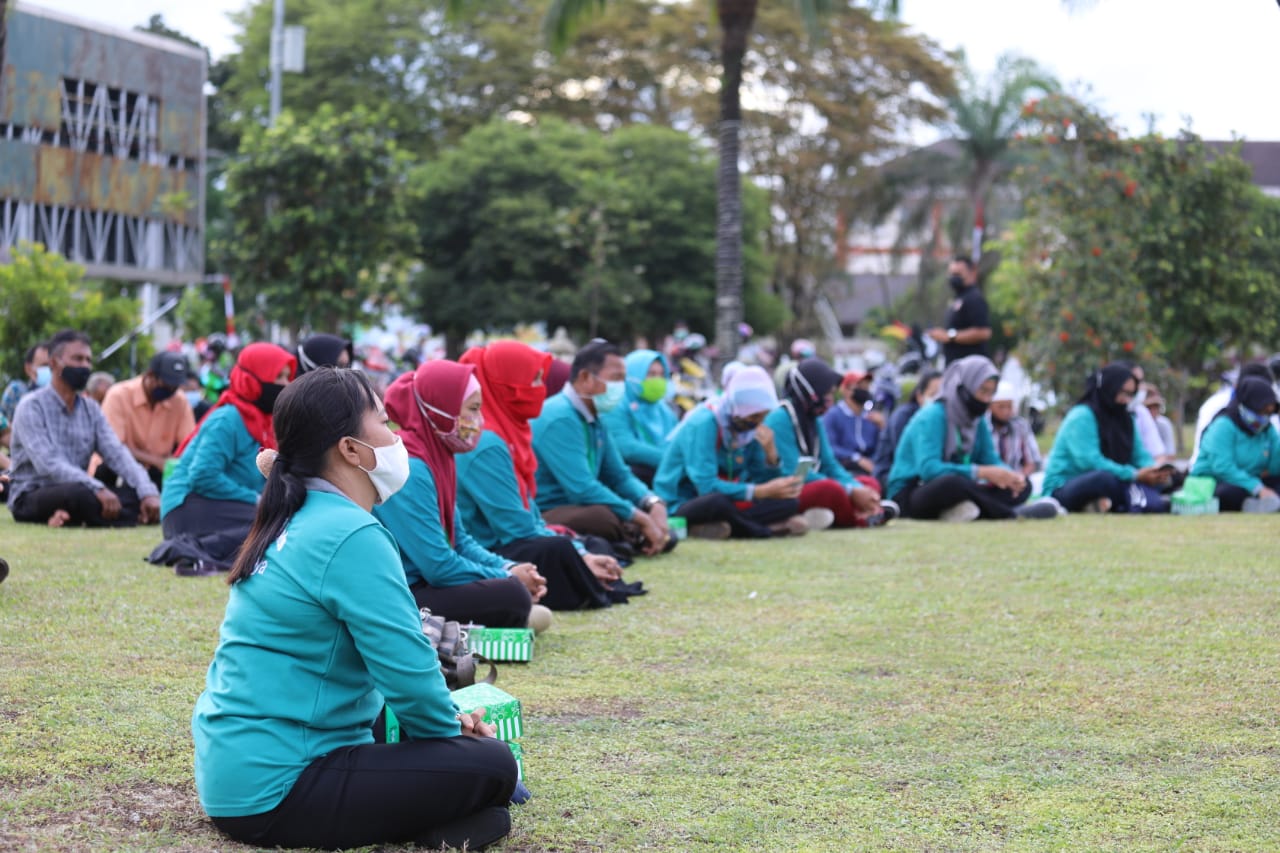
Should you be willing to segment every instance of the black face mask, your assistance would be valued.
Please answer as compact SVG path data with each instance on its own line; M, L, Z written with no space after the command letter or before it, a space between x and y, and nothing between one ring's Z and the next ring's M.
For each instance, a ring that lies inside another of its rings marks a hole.
M990 404L978 399L966 388L962 386L958 389L958 397L972 418L978 418L984 415L987 411Z
M252 404L267 415L272 414L276 401L284 386L276 383L262 383L262 391L258 399Z
M948 279L948 283L952 290L958 295L963 292L966 287L966 283L963 277L958 274L953 274Z
M731 417L730 422L730 426L732 431L739 434L753 431L758 427L758 423L751 419L745 418Z
M851 396L854 401L859 407L863 407L872 400L872 395L869 390L858 388L859 389L854 389Z
M150 394L150 399L156 403L160 403L172 397L176 392L175 388L164 385L159 385L151 389Z
M90 367L74 367L68 366L61 369L60 376L62 381L70 387L73 391L80 392L86 387L92 370Z

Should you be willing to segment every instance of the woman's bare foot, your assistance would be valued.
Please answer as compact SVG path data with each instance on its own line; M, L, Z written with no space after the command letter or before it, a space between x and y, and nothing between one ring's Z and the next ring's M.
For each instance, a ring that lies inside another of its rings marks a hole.
M48 526L52 528L59 528L65 525L70 519L70 515L66 510L58 509L50 516L47 522Z

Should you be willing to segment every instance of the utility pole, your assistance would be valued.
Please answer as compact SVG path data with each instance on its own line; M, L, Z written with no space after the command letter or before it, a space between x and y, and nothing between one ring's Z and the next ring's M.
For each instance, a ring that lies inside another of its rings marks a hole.
M284 0L274 0L273 19L270 42L270 92L269 125L274 125L281 110L282 102L282 82L284 62Z

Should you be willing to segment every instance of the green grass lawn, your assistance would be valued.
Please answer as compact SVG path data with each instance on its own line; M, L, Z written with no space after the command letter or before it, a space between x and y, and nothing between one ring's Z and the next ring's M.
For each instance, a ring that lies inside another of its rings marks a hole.
M675 553L632 569L653 593L610 611L563 615L538 644L532 665L502 665L498 684L524 701L526 774L535 798L514 811L508 851L729 850L1280 850L1280 645L1280 572L1274 552L1280 520L1272 517L1130 518L1075 516L1057 521L960 525L898 523L884 530L828 533L762 543L686 543ZM0 588L0 850L243 850L221 838L202 815L193 789L189 717L215 643L227 589L219 579L185 579L142 561L158 532L53 531L14 525L5 518L0 540L14 573Z

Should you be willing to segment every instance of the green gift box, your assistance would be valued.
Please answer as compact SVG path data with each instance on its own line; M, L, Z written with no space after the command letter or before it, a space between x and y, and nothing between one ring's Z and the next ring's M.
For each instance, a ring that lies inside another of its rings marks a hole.
M518 779L522 781L524 777L523 770L523 753L520 744L513 742L508 742L508 745L516 761L518 770Z
M461 712L468 713L482 707L486 709L484 721L495 726L498 738L508 742L518 739L523 733L521 706L518 699L488 683L478 683L452 692L451 696Z
M1219 501L1214 495L1216 488L1216 481L1209 477L1192 476L1186 478L1182 487L1171 496L1171 510L1173 514L1186 515L1216 514L1219 510Z
M479 626L468 629L468 645L471 651L491 661L506 662L516 661L525 662L532 660L534 633L532 629L524 628L490 628Z

